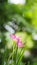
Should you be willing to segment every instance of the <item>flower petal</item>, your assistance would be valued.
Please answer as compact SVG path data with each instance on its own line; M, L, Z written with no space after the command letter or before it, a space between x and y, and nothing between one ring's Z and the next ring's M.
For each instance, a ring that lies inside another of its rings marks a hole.
M19 41L18 43L18 47L24 47L24 44L23 43Z

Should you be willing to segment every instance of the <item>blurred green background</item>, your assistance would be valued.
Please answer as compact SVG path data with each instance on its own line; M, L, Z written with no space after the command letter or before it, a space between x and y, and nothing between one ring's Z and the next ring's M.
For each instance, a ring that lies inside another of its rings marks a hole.
M0 65L37 65L37 0L26 0L25 4L15 4L11 3L13 4L9 3L8 4L8 0L0 0ZM16 46L16 42L12 39L10 38L10 34L16 34L16 36L21 36L21 38L22 42L26 45L25 46L24 48L20 48Z

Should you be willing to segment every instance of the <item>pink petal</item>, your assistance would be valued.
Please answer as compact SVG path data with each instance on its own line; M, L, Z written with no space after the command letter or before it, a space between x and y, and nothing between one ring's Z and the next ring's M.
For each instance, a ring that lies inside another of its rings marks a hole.
M17 39L16 35L14 35L10 34L10 37L16 41L17 43L18 41L18 37Z
M10 36L13 40L14 39L17 37L14 35L10 34Z
M18 43L18 47L24 47L24 44L23 43L19 41Z
M17 42L18 47L24 47L24 44L21 42L20 37L19 37L15 35L10 34L10 37Z

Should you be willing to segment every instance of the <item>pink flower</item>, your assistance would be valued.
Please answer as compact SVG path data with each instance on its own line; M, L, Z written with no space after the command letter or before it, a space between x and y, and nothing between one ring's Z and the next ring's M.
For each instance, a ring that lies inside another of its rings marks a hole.
M17 42L18 47L24 47L24 45L20 39L20 37L18 37L15 35L10 34L10 37Z

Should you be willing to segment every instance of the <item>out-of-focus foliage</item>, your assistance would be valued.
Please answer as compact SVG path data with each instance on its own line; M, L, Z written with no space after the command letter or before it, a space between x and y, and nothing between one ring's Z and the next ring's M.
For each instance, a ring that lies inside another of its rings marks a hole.
M13 4L9 4L7 0L0 0L0 65L31 65L29 64L33 65L37 65L37 0L26 0L26 3L22 5L20 4L17 5ZM24 43L25 47L23 48L21 48L17 47L16 42L15 40L14 42L14 40L10 38L10 34L16 34L16 36L20 36L23 43ZM15 30L14 31L14 32L11 31ZM35 32L35 36L34 34Z

